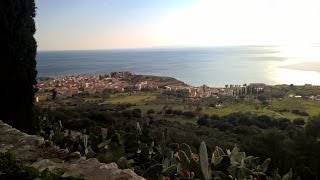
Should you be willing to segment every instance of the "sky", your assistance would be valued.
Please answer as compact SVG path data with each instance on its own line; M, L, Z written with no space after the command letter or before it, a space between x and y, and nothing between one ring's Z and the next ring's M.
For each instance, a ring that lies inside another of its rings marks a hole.
M215 46L262 45L301 45L320 44L320 0L314 0L53 0L36 0L37 10L36 23L37 31L35 36L38 43L38 50L68 50L103 49L140 48L182 46L182 47Z

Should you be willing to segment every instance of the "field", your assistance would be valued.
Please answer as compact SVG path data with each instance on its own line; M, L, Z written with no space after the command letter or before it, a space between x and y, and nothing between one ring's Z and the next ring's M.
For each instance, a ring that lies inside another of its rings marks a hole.
M254 113L260 115L266 115L274 117L279 118L283 117L292 120L296 118L303 118L307 120L307 117L298 115L291 112L293 110L299 110L307 112L311 117L320 113L320 101L310 100L298 98L286 98L281 100L270 100L269 103L270 105L267 107L262 107L253 105L246 103L238 103L227 105L221 108L217 108L205 106L197 113L211 115L216 114L220 116L226 115L235 112L249 112ZM178 104L172 104L168 105L164 104L154 103L153 101L160 94L154 93L139 92L134 94L124 93L117 94L112 96L108 99L103 102L106 103L117 104L126 103L136 104L131 108L139 108L145 114L149 109L154 109L157 113L163 110L165 106L172 109L176 110L189 111L197 111L197 108L193 106L189 106ZM176 120L186 122L181 118L175 117ZM288 112L277 112L284 109ZM187 122L191 122L188 119Z
M141 104L141 103L154 100L157 96L157 94L151 93L137 92L139 93L121 93L113 95L103 103L120 104L124 103L137 104Z
M158 92L127 92L123 93L112 94L108 97L96 96L88 96L78 99L70 98L59 101L49 101L42 103L43 107L60 107L62 104L71 107L77 104L101 104L99 105L108 104L114 105L125 104L131 104L130 110L131 109L139 108L144 115L151 109L155 110L154 116L160 119L164 118L170 121L177 121L181 123L197 123L197 117L191 118L187 118L183 116L165 115L165 108L175 110L179 110L183 112L195 112L197 116L201 116L205 114L211 115L215 114L221 116L227 115L234 112L248 112L260 115L265 115L277 118L286 118L293 120L296 118L302 118L308 121L308 116L302 116L292 113L292 110L299 110L307 113L311 116L314 116L320 113L320 101L303 99L301 98L285 98L281 100L268 100L269 105L265 107L261 107L260 105L253 105L246 101L239 102L235 103L227 104L220 108L217 108L204 105L199 109L199 107L181 103L160 103L157 100L161 94Z

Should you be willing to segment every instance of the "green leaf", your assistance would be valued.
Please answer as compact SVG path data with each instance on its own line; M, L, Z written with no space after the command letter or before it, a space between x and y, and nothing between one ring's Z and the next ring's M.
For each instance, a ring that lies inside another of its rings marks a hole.
M201 168L200 164L194 159L192 157L190 161L191 171L193 171L195 173L195 177L201 179L205 179L202 171Z
M252 173L248 168L244 167L240 167L238 170L237 174L237 178L240 179L245 179L251 175Z
M279 168L275 169L271 172L272 178L274 180L281 180L281 178L279 174L278 173L278 169Z
M216 146L215 149L214 154L216 159L218 159L220 156L225 155L224 151L218 146Z
M257 168L259 162L259 158L257 157L249 156L245 158L244 161L245 167L250 168L248 169L253 169Z
M282 180L291 180L292 178L292 169L290 168L289 172L282 177Z
M108 145L111 141L110 139L106 141L99 144L98 147L99 149L103 148Z
M181 168L184 170L190 170L190 165L189 167L190 161L190 160L187 156L185 152L180 150L178 153L179 157L181 161Z
M303 171L303 175L304 179L316 180L317 179L310 169L308 167L304 167Z
M127 146L128 142L130 144L137 141L137 135L131 133L127 133L123 135L120 137L120 143L124 145L125 143Z
M212 172L213 176L213 179L224 180L234 180L229 176L220 171L214 171Z
M243 158L244 159L246 156L247 155L243 152L239 152L239 148L237 147L235 147L232 151L230 155L229 156L232 163L236 163L240 164Z
M215 167L216 168L226 168L230 166L230 161L231 163L229 156L225 155L224 155L220 157L216 163L215 165L214 163Z
M170 160L167 158L165 158L162 163L163 164L163 168L168 168L170 165Z
M117 162L118 167L121 169L125 169L129 168L129 166L127 162L127 159L125 157L121 157Z
M237 165L232 164L234 165L229 166L227 170L230 175L234 178L238 177L237 176L237 173L238 169Z
M24 169L29 176L32 177L39 177L40 175L40 174L39 170L33 167L31 167L25 166Z
M148 168L142 175L144 178L149 179L160 179L162 175L162 172L163 168L162 164L157 164L155 165L154 165Z
M174 176L177 171L177 166L176 165L172 165L167 168L163 170L162 174L167 177L171 177Z
M179 144L177 143L171 143L166 146L172 150L172 151L177 152L179 149ZM182 150L181 148L180 150Z
M184 143L179 146L179 150L181 150L185 152L188 158L191 158L191 153L192 153L191 149L189 145L185 143Z
M267 158L260 167L261 167L262 172L266 172L271 161L271 159L269 158Z
M209 168L208 170L209 166L209 163L207 150L205 142L202 141L200 146L199 151L200 163L201 169L203 173L205 180L209 180L210 179Z

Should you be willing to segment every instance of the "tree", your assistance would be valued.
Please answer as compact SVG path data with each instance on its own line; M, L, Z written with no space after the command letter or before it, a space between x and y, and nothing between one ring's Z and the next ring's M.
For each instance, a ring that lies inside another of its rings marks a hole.
M0 82L1 86L0 91L0 100L1 104L0 113L0 119L9 124L25 132L32 132L32 120L33 112L32 112L34 97L37 71L36 70L36 42L33 36L36 30L34 21L35 13L35 0L0 0L0 32L1 36L0 47Z
M306 125L305 124L305 120L302 118L296 118L293 120L293 124L300 126Z
M306 133L309 135L313 136L315 138L320 138L320 130L319 132L320 126L320 114L317 116L311 117L306 125Z
M56 99L57 93L56 89L53 89L52 92L52 99L55 100Z
M204 116L204 117L199 118L197 122L198 125L201 126L208 126L209 124L209 122L208 117Z
M259 101L265 101L269 98L265 95L258 95L257 98Z

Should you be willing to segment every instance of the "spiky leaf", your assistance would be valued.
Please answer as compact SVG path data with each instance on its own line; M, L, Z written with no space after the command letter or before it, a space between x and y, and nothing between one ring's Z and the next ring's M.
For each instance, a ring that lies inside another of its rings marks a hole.
M172 165L167 168L163 170L162 174L167 177L171 177L174 176L177 171L177 166L176 165Z
M190 163L191 171L195 173L195 177L201 179L205 179L202 171L201 168L200 164L195 160L196 159L191 158Z
M136 134L128 133L125 134L120 137L120 142L121 144L125 144L126 145L131 144L135 142L137 142L137 138L138 138Z
M200 163L201 169L203 173L205 180L209 180L210 179L209 168L208 170L209 166L209 163L207 150L206 145L204 141L202 141L200 146L199 151Z
M219 169L223 168L222 169L226 168L225 169L230 166L230 161L231 163L229 156L225 155L224 155L223 156L222 155L216 163L215 165L214 163L215 168Z
M291 180L292 178L292 169L290 168L289 172L282 177L282 180Z
M167 158L166 158L162 161L163 167L164 169L168 168L170 166L170 162L172 162Z
M238 168L237 174L237 178L240 179L245 179L249 177L252 173L248 168L244 167L239 167L241 168Z
M310 169L308 167L304 167L303 172L304 179L316 180L317 179Z
M185 152L180 150L178 154L181 161L181 169L186 170L190 170L190 165L189 167L190 161L190 160L187 156Z
M239 152L239 148L237 147L235 147L232 151L230 155L229 154L231 162L234 163L239 163L237 164L241 163L242 159L244 159L246 156L244 152Z
M162 175L162 173L161 175L163 169L162 164L158 164L154 165L148 168L142 175L144 178L149 179L160 179Z
M127 162L127 159L125 157L121 157L117 162L118 167L121 169L125 169L129 168L129 166Z
M106 141L99 144L98 147L99 149L104 148L112 141L110 139Z
M271 173L272 175L272 179L275 180L281 180L281 178L279 174L278 173L278 169L274 169Z
M192 153L191 149L189 145L185 143L184 143L179 146L179 150L181 150L185 152L188 158L191 158L191 153Z
M179 144L177 143L171 143L166 146L172 150L172 151L177 152L179 149Z
M215 149L214 154L213 152L214 156L214 157L212 161L214 163L216 163L221 156L224 155L225 155L225 154L222 149L218 146L216 146Z
M259 160L259 158L257 157L249 156L245 158L244 161L245 167L246 167L250 169L254 169L258 166Z
M234 165L229 166L227 170L230 175L234 178L238 177L237 176L237 173L238 169L237 165L232 164Z
M260 167L261 167L261 171L264 172L266 172L271 161L271 159L269 158L267 158Z

